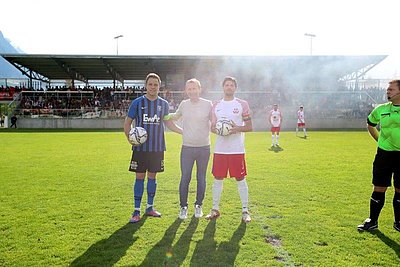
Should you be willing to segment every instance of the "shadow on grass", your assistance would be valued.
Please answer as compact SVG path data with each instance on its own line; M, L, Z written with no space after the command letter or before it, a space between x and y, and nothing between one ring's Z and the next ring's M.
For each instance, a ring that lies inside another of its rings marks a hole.
M173 257L171 258L174 265L175 266L181 266L187 255L189 250L190 245L193 235L197 228L199 221L199 219L192 216L190 223L186 229L182 234L180 238L176 243L172 249Z
M307 140L307 136L297 136L298 138Z
M220 243L217 248L217 243L214 239L215 232L216 228L216 221L214 220L209 223L204 232L203 240L199 241L193 253L191 261L190 266L234 266L236 257L239 252L240 248L239 244L244 235L246 231L246 224L242 222L235 231L229 241Z
M118 230L112 234L109 238L101 240L96 243L92 245L80 256L73 261L69 266L112 266L116 263L125 255L128 248L136 241L137 237L132 236L144 223L147 217L145 215L142 220L137 223L128 223Z
M170 261L173 257L172 248L172 244L175 238L177 230L182 222L178 217L166 231L162 239L156 244L153 247L148 253L143 261L139 266L168 266Z
M272 146L267 150L272 151L276 153L282 152L284 149L282 147L278 146Z
M375 230L374 232L371 232L371 234L375 235L389 247L393 249L396 253L399 259L400 257L400 245L395 241L394 241L379 230Z

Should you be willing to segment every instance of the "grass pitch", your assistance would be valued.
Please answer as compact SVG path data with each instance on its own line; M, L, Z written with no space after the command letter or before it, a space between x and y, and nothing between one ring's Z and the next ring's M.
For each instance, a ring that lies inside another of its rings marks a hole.
M179 158L181 137L167 132L166 172L158 174L158 187L154 206L163 213L162 218L145 218L137 224L128 223L133 204L132 187L135 176L128 171L131 150L121 132L19 132L17 131L1 132L0 185L0 266L234 266L398 266L400 262L400 233L393 229L393 209L391 203L394 189L389 189L386 196L386 204L381 214L378 231L371 233L358 233L356 228L369 214L369 200L371 193L371 173L376 144L366 132L311 132L308 139L297 137L291 132L282 132L280 138L281 150L270 150L270 133L246 133L246 153L252 222L246 225L241 222L241 204L235 180L225 180L221 203L221 218L214 222L193 218L193 207L189 208L190 218L184 221L177 219L179 204L178 188L180 177ZM206 214L211 207L211 188L213 177L208 171L206 198L203 208ZM194 203L196 183L192 178L189 202Z

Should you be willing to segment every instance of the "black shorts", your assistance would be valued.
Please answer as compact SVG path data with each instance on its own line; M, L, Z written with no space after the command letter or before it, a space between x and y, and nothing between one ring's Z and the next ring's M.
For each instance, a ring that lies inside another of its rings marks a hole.
M164 170L164 153L163 151L159 152L149 152L137 151L133 151L129 169L129 171L134 172L141 173L145 173L146 171L154 173L161 172L165 171Z
M393 180L395 188L400 188L400 151L386 151L378 148L373 165L373 179L372 181L373 185L378 186L387 187L391 186L392 177L393 175Z

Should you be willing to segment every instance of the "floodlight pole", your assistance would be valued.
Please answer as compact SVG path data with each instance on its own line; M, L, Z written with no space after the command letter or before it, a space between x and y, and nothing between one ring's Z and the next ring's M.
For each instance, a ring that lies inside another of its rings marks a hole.
M114 39L116 39L116 55L120 54L118 52L118 39L124 36L122 35L117 35L119 36L115 36Z
M316 35L308 33L303 34L308 37L310 37L310 55L312 55L312 42L314 37L316 37Z
M113 38L116 40L116 55L118 56L119 53L118 48L118 42L119 38L123 37L123 35L118 35ZM114 78L113 83L113 87L115 91L116 88L116 82Z

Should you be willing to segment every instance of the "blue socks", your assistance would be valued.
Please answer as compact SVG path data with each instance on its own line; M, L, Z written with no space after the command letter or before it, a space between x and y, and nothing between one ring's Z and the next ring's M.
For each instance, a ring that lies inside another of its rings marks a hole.
M133 188L134 194L134 209L135 209L134 213L140 213L140 210L141 202L144 190L144 179L136 179L134 185L134 190ZM156 184L156 179L148 179L147 182L147 198L148 196L147 203L147 209L151 209L153 205L154 201L154 197L156 192L157 182Z
M147 207L148 208L152 207L154 202L154 197L156 192L157 182L156 184L156 179L149 179L148 177L147 186L147 192L148 196Z
M135 211L139 211L140 213L140 207L143 193L144 189L144 179L136 179L134 185L134 203Z

